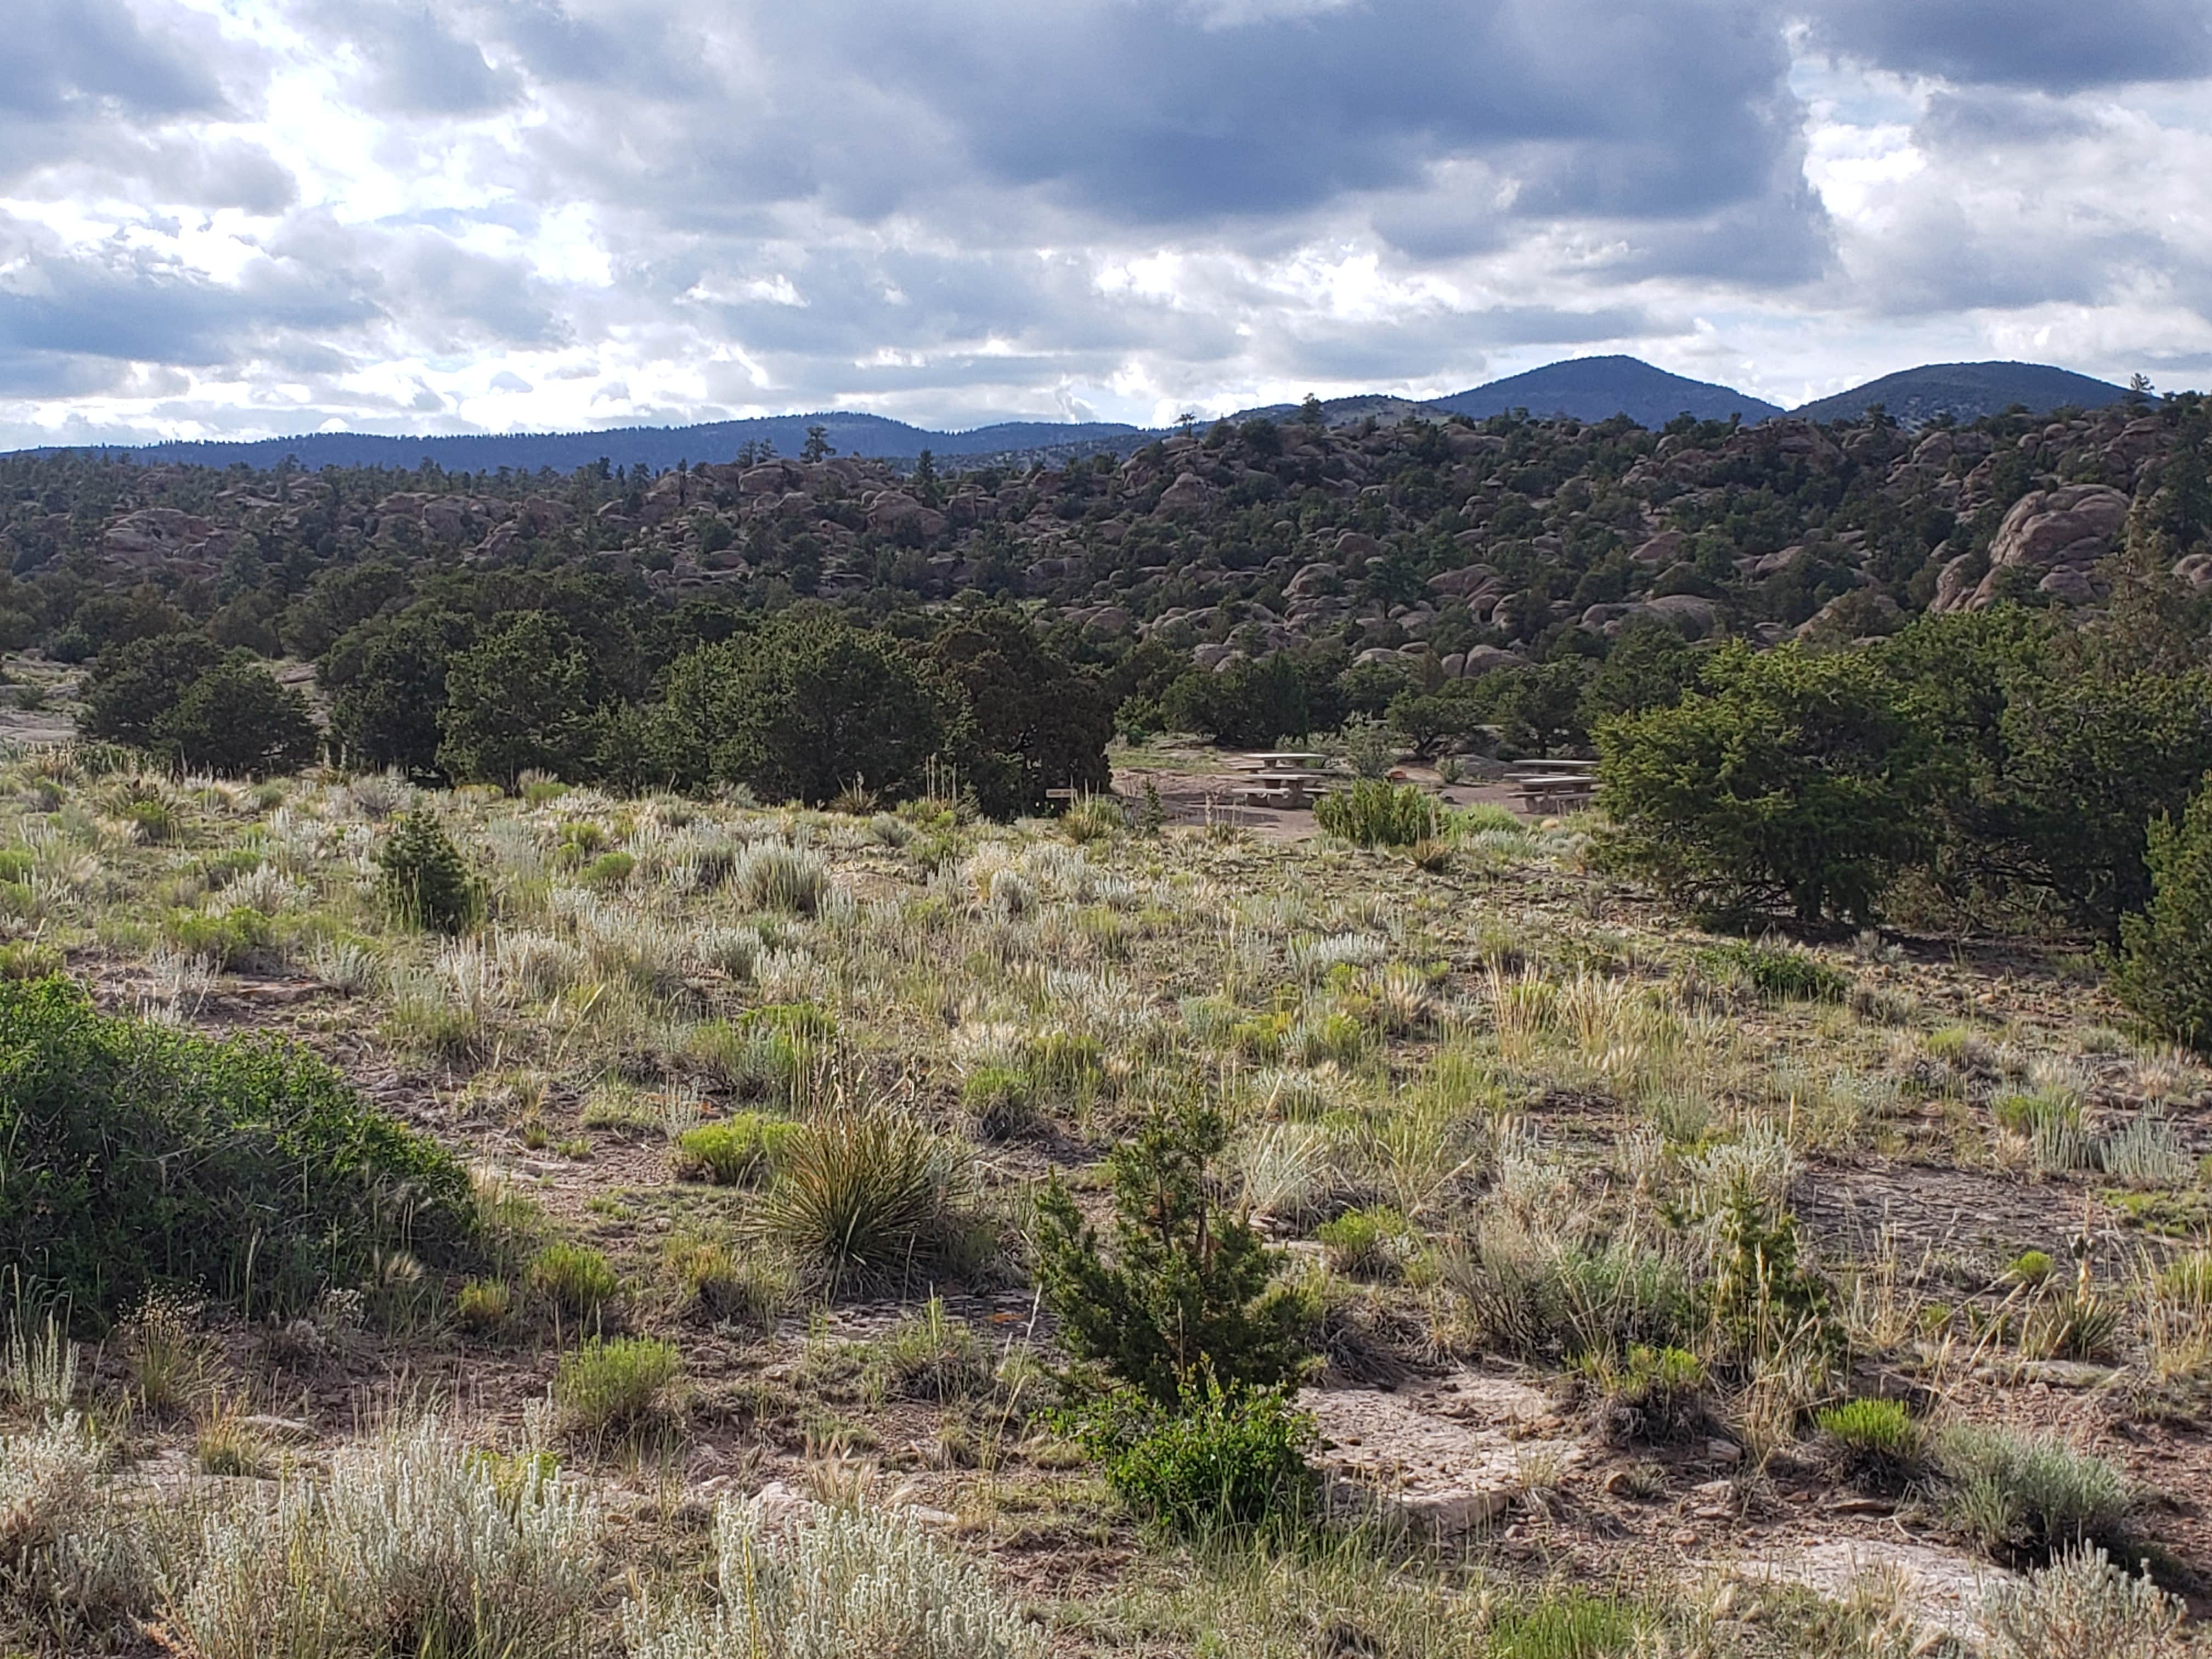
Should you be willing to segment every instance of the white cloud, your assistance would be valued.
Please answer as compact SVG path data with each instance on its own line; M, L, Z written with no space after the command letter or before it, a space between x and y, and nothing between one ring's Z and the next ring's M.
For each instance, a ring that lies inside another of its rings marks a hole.
M1759 0L923 0L894 9L848 0L14 0L10 56L0 68L0 437L546 427L852 405L939 425L1076 412L1146 422L1322 391L1449 392L1563 356L1618 349L1786 404L1924 359L2030 355L2118 379L2140 365L2179 383L2212 357L2212 60L2197 0L2115 0L2094 30L2067 0L1962 0L1956 13L1890 0L1848 0L1791 15Z

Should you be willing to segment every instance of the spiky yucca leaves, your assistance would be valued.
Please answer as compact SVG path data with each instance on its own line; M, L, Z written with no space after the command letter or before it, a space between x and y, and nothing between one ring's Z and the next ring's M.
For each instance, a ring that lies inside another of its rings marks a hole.
M782 1142L772 1182L750 1219L756 1235L787 1251L798 1267L832 1295L883 1283L915 1270L927 1273L956 1267L977 1231L975 1218L964 1203L957 1146L903 1112L886 1105L844 1104L809 1121Z

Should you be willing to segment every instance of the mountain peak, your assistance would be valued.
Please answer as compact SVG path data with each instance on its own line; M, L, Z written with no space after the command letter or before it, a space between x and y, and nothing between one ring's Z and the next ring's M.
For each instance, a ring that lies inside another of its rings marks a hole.
M1914 428L1945 414L1966 422L2019 404L2039 415L2063 406L2101 408L2127 397L2126 389L2054 366L2003 361L1923 365L1883 376L1843 392L1801 405L1793 414L1820 422L1857 419L1877 403L1902 426Z
M1614 354L1562 361L1433 401L1431 408L1480 418L1523 407L1534 415L1564 415L1591 422L1624 414L1645 428L1656 428L1686 412L1701 420L1741 416L1747 423L1784 412L1777 406L1727 386L1676 375L1631 356Z

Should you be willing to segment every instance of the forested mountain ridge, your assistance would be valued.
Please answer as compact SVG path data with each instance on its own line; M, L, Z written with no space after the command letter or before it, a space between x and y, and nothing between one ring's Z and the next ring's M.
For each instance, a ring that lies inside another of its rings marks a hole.
M1170 432L1112 422L1014 421L957 431L933 430L872 414L835 410L665 427L614 427L570 432L384 434L331 431L248 441L159 441L142 445L73 447L143 464L210 466L436 468L463 472L572 471L600 462L659 472L696 463L802 454L817 434L835 451L911 465L925 453L956 469L1057 465L1105 452L1122 455ZM1631 356L1611 355L1565 360L1427 401L1392 394L1358 394L1321 401L1321 418L1328 427L1517 413L1594 422L1621 416L1655 429L1684 414L1703 420L1758 422L1783 416L1780 407L1726 386L1679 376ZM1908 430L1944 416L1962 422L2018 408L2038 414L2066 406L2099 408L2127 396L2120 388L2051 366L1996 362L1930 365L1892 374L1791 411L1803 418L1859 420L1876 404ZM1296 417L1298 406L1276 404L1229 415L1231 422ZM58 446L18 453L56 454Z
M1592 645L1644 617L1692 635L1886 632L1900 616L2022 597L2037 603L2094 604L2105 583L2098 565L2131 533L2162 538L2168 566L2201 584L2209 571L2205 400L2188 396L2048 420L2003 416L1911 435L1879 420L1826 427L1792 418L1748 427L1678 421L1665 430L1514 417L1336 429L1261 420L1158 441L1129 457L946 477L840 457L654 471L592 467L563 477L356 470L256 474L61 455L0 461L1 537L12 574L0 594L0 641L84 656L132 627L125 613L158 605L266 653L322 651L331 592L373 566L394 607L425 578L516 567L597 570L652 602L772 610L811 595L882 611L974 593L1036 602L1109 647L1151 641L1206 665L1309 644L1436 659L1447 673L1551 652L1567 634Z
M320 433L246 441L165 442L113 451L143 464L276 469L289 461L311 471L328 466L410 469L429 463L450 471L574 471L601 460L656 471L766 452L799 455L814 428L836 450L910 462L927 449L937 458L983 464L1018 456L1026 461L1064 461L1109 447L1126 450L1146 439L1139 428L1118 423L1025 422L1001 423L959 432L938 432L875 415L830 411L672 427L624 427L566 433L388 435L349 433Z

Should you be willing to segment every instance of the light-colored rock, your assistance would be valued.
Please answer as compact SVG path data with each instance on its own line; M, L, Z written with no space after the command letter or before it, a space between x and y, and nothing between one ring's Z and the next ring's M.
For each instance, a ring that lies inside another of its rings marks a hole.
M1213 497L1212 487L1194 473L1187 471L1181 474L1160 495L1158 505L1160 511L1170 514L1194 514L1203 511Z
M1464 598L1498 584L1501 579L1496 570L1486 563L1475 563L1440 574L1428 580L1427 587L1439 594Z
M1516 1378L1467 1371L1422 1388L1395 1392L1356 1389L1304 1390L1299 1403L1314 1413L1323 1437L1321 1468L1335 1485L1340 1502L1361 1502L1384 1519L1439 1540L1457 1538L1498 1521L1528 1485L1528 1470L1540 1464L1548 1485L1586 1461L1583 1445L1564 1430L1547 1395Z
M1527 659L1515 653L1500 647L1485 644L1474 647L1467 652L1462 665L1462 678L1474 678L1503 668L1526 666Z
M2083 574L2113 550L2130 505L2124 493L2104 485L2075 485L2031 492L2009 508L1990 545L1988 572L1972 592L1960 592L1956 583L1948 599L1941 582L1933 608L1939 610L1975 610L1992 603L2006 584L2008 571L2022 570L2035 575L2039 583L2060 568ZM2063 577L2052 592L2081 592L2082 585Z
M1657 597L1645 602L1642 612L1666 621L1686 632L1709 631L1717 618L1718 608L1715 601L1699 595L1681 593Z
M1736 1560L1730 1570L1747 1582L1798 1585L1835 1601L1846 1601L1862 1586L1875 1586L1885 1596L1893 1595L1903 1612L1918 1626L1972 1644L1983 1639L1981 1610L1990 1590L2015 1577L1979 1558L1929 1545L1881 1539L1778 1542L1770 1553Z

